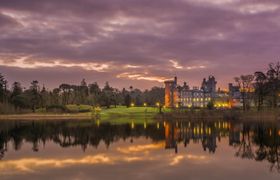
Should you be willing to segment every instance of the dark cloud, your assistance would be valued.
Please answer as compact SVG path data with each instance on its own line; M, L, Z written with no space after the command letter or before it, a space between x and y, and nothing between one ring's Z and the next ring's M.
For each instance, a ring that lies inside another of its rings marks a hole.
M252 73L257 70L262 70L269 63L277 60L280 48L280 2L276 0L263 1L259 0L162 0L158 1L142 0L37 0L1 0L0 5L0 61L1 71L6 72L11 81L19 79L25 82L30 81L31 76L39 77L40 72L45 72L43 81L53 87L61 82L70 79L81 79L84 75L91 80L112 81L118 86L124 86L128 84L134 84L142 88L161 84L157 82L142 80L137 81L126 78L117 78L118 74L146 73L147 76L156 77L169 77L176 74L193 85L199 85L202 78L210 74L214 74L223 86L235 76L245 73ZM91 66L107 66L102 72L94 67L90 69L84 68L87 64ZM175 60L183 69L173 67L170 59ZM62 64L66 64L64 68L68 74L61 73ZM53 81L53 74L56 74L56 81ZM193 68L202 66L206 68ZM47 76L50 71L52 75ZM51 65L56 63L60 65Z
M17 21L10 17L2 14L0 12L0 30L3 30L9 28L16 28L19 24Z

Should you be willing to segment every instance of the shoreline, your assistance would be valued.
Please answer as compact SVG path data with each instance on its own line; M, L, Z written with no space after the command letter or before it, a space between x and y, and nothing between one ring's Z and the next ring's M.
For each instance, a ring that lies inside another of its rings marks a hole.
M80 114L43 114L30 113L26 114L16 114L0 115L0 121L7 120L75 120L73 119L82 120L86 120L93 119L91 114L86 113Z
M171 119L180 120L207 120L211 121L212 120L223 119L241 121L273 121L280 122L280 116L269 112L254 112L240 113L228 114L221 112L215 113L172 113L156 114L153 116L148 115L149 119L154 119L155 121L160 120L173 120ZM96 120L90 113L85 113L73 114L69 113L63 114L47 114L29 113L27 114L14 114L0 115L0 121L11 120L54 120ZM98 120L104 121L108 121L108 119L119 119L126 118L133 119L138 118L145 119L144 114L139 114L132 116L133 115L114 114L114 115L102 117Z

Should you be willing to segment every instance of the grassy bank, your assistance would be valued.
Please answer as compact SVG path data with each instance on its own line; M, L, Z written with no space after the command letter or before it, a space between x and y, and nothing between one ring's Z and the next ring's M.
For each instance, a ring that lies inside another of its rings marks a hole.
M189 120L200 119L215 120L219 119L228 120L259 121L261 120L274 121L280 121L280 111L278 110L268 110L260 111L252 110L248 111L236 110L228 109L230 110L212 110L202 109L198 109L196 110L175 110L171 112L165 113L163 116L157 115L157 118L166 119L172 119Z
M259 112L255 110L248 111L244 112L240 110L214 110L200 109L186 110L175 109L171 111L170 109L162 109L163 114L159 114L159 109L155 107L132 107L128 108L123 106L119 106L115 107L98 109L98 112L93 109L92 106L76 105L67 105L66 107L73 113L60 113L62 112L55 113L47 112L43 110L39 110L35 113L19 114L4 115L0 115L0 120L87 120L98 120L99 122L122 123L129 123L133 122L135 123L152 122L156 119L173 120L194 120L198 119L217 120L217 119L224 120L244 120L248 121L261 120L275 120L280 121L280 111L276 110L267 110Z
M50 113L45 111L41 109L34 113L20 114L0 115L0 120L68 120L66 119L81 120L89 119L96 120L96 116L100 122L123 123L129 122L141 123L146 122L150 122L154 121L154 117L159 113L159 109L155 107L132 107L128 108L123 106L119 106L110 108L103 108L98 111L98 115L94 114L94 116L92 112L80 112L81 110L84 111L91 107L87 106L69 105L68 104L67 108L71 109L71 112L77 112L75 113ZM163 112L168 112L168 109L163 109ZM90 110L93 111L93 109Z
M104 122L121 123L129 122L134 121L136 124L137 122L142 123L143 121L147 122L151 122L154 121L155 116L159 113L159 109L154 107L132 107L128 108L124 107L116 107L118 108L102 109L102 111L100 113L100 120ZM163 109L164 112L166 112L169 110L167 109Z

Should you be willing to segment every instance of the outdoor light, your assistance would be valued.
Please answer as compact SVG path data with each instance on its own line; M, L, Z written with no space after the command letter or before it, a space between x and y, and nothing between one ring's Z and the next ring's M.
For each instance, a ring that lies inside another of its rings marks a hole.
M160 106L160 103L158 102L157 101L156 106Z
M133 121L131 123L131 129L134 129L135 125Z
M142 104L144 105L145 108L147 105L147 103Z
M133 103L131 103L131 106L134 107L136 105Z

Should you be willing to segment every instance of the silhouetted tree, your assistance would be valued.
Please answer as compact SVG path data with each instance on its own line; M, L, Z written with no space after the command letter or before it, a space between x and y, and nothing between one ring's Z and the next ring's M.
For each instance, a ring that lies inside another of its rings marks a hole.
M110 108L111 104L112 106L113 101L114 89L110 86L108 82L106 82L104 88L102 89L102 93L101 97L102 105L107 106L105 107Z
M249 108L250 102L250 95L249 97L252 87L252 83L254 79L254 76L252 75L241 75L240 77L236 77L234 78L240 90L242 98L243 104L243 110L245 111Z
M71 92L71 85L67 84L61 84L59 87L59 88L62 92L62 102L65 106L65 104L69 104L69 100Z
M7 82L2 74L0 72L0 102L5 102L5 100L7 99L6 95L7 97L7 92L6 94L7 88Z
M40 104L41 100L40 92L39 83L37 80L35 80L31 82L31 85L29 90L30 100L31 105L33 113L34 111L35 113L36 108L38 108Z
M47 107L48 103L49 105L49 93L46 89L44 85L40 93L41 101L41 107L45 107L43 108Z
M257 107L258 111L260 110L264 102L264 98L266 94L267 91L266 86L267 80L267 76L262 72L255 72L255 84L254 82L255 93L257 97Z
M90 104L95 106L99 104L100 102L101 89L100 89L98 84L97 83L97 82L94 83L89 85L89 100Z
M272 64L269 64L269 68L267 72L268 85L269 89L269 94L271 95L272 99L272 103L273 107L277 107L279 93L280 91L280 62L275 63L277 64L270 63Z
M20 83L18 82L14 82L12 88L11 96L10 99L11 97L11 102L15 107L16 109L20 108L24 108L26 106L25 103L26 105L26 100L23 95L23 90Z
M127 108L130 107L131 103L131 99L130 94L126 94L125 97L125 104Z

